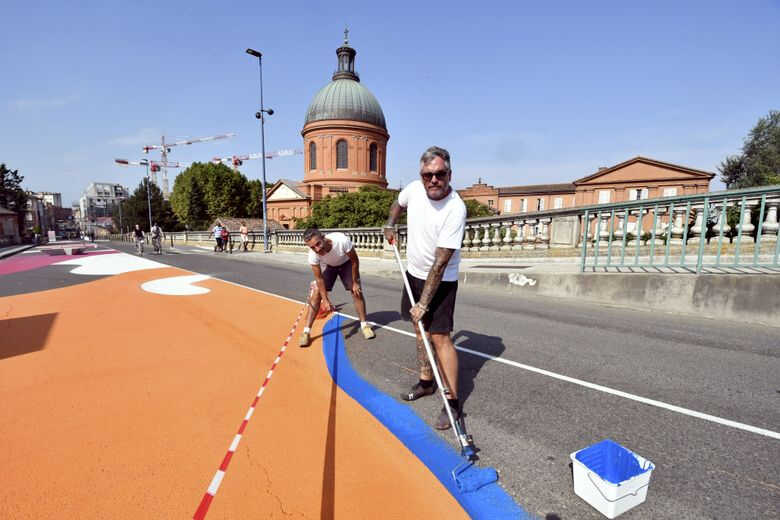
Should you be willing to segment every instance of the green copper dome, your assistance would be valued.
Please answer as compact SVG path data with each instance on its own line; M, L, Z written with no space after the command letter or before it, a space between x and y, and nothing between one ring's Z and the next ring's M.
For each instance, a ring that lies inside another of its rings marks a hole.
M308 108L306 116L305 124L316 121L342 119L369 123L380 127L386 130L385 118L379 103L372 93L360 83L359 77L354 70L354 59L357 52L347 44L347 31L345 31L345 44L337 49L338 63L338 68L332 77L332 81L317 93Z
M305 123L317 121L338 119L359 121L369 123L386 129L385 117L379 103L373 94L357 81L350 79L336 79L324 87L316 94L307 111Z

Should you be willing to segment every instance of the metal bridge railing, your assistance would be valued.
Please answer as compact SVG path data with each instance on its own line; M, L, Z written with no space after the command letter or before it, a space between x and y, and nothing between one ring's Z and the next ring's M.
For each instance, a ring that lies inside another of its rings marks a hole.
M583 208L583 233L581 237L581 271L616 271L691 272L780 272L778 261L780 250L778 211L780 204L780 186L754 188L593 206Z

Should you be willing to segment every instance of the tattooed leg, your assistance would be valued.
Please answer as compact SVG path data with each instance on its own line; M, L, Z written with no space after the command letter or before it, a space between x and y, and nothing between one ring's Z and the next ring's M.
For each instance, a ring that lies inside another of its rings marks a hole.
M416 342L417 352L417 358L420 375L420 379L429 380L433 380L433 371L421 337L418 333Z

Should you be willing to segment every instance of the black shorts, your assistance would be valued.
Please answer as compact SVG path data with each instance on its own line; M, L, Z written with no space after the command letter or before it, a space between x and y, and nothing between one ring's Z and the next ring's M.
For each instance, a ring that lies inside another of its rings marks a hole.
M341 265L335 267L327 265L322 274L325 285L326 291L331 291L337 278L340 278L346 291L351 291L353 286L352 267L352 261L350 260Z
M458 284L458 281L442 281L429 305L429 309L423 317L423 325L428 333L450 333L454 327L454 309ZM410 285L415 301L418 301L425 284L425 280L415 278L407 272L406 275ZM411 306L406 288L404 286L401 305L401 314L404 319L411 320L410 312Z

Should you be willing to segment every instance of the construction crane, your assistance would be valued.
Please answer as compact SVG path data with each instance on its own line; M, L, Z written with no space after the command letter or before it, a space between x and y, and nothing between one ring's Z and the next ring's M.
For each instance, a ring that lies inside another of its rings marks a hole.
M150 145L141 147L144 154L154 150L160 150L162 160L158 162L162 171L162 184L161 188L165 198L168 199L169 195L169 186L168 182L167 169L171 163L168 162L168 154L172 147L195 144L195 143L208 142L232 137L236 135L235 133L228 133L218 135L192 139L188 139L177 141L170 143L166 143L165 136L161 136L161 144ZM157 173L152 167L152 182L159 185L157 179Z
M242 165L244 161L262 158L262 153L252 153L254 154L239 155L235 155L228 157L214 157L211 162L215 164L224 163L232 166L234 170L238 171L238 167ZM304 154L302 150L292 149L283 149L272 152L267 152L265 156L268 159L272 159L275 157L284 157Z
M171 168L188 167L192 163L174 162L163 163L162 161L151 161L146 159L142 159L138 161L132 161L124 159L115 159L115 163L125 166L149 166L152 173L160 172L162 167ZM153 180L156 184L156 180Z

